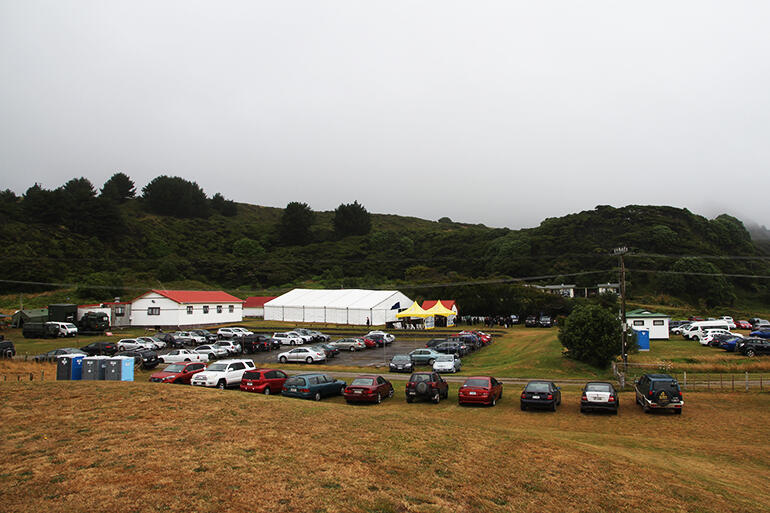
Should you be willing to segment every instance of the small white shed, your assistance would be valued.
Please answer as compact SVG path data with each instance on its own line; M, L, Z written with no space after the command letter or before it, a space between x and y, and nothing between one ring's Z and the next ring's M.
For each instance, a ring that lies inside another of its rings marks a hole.
M656 313L643 309L636 309L626 312L626 323L632 329L640 330L645 329L649 331L650 336L650 340L669 340L669 326L670 316L663 314Z
M238 322L243 321L243 313L242 306L244 301L223 291L152 290L134 299L131 303L131 326L196 326Z

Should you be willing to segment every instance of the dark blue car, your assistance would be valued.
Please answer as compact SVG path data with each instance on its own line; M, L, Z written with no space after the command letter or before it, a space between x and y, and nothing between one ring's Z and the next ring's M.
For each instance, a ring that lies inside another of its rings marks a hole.
M750 336L755 337L763 338L766 339L770 339L770 331L758 330L750 333Z
M282 396L292 397L296 397L320 401L322 397L326 397L340 395L346 386L346 382L341 380L337 380L327 374L317 373L306 373L290 377L285 381L282 391Z
M734 352L736 348L736 343L743 339L740 337L732 337L725 340L721 341L719 347L729 352Z

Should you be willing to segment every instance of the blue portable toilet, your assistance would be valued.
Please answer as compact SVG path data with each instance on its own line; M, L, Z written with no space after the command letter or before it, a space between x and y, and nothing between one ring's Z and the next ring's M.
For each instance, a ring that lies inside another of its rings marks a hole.
M72 361L71 368L71 373L70 380L82 380L82 375L83 359L85 355L73 355L69 357Z
M134 381L134 373L135 359L132 357L122 356L124 357L120 357L122 361L121 364L121 381Z
M636 333L636 337L639 351L650 351L650 334L649 330L645 329L640 329L638 330L634 330Z

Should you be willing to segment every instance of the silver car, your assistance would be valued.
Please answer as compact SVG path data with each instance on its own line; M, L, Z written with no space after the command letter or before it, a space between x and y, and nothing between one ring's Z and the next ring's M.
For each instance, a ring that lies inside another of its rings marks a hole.
M461 360L457 358L452 354L443 354L435 358L433 366L433 370L440 373L445 372L459 372L461 369Z
M366 348L365 343L361 340L350 338L340 339L329 344L341 350L346 350L353 351L362 350Z
M322 362L326 360L325 352L309 347L299 347L283 353L278 354L278 360L280 363L295 362L304 362L309 364L317 362Z

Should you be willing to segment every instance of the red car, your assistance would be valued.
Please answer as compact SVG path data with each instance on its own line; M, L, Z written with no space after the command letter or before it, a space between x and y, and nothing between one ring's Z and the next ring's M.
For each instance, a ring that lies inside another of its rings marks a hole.
M752 329L752 325L747 321L743 320L738 320L740 321L735 321L736 327L738 329L745 329L750 330Z
M369 339L370 338L368 338L362 337L357 339L360 340L365 344L367 349L371 348L375 348L377 347L377 343L373 340Z
M383 398L389 398L393 396L394 390L390 382L380 376L374 375L362 375L355 378L343 391L343 396L348 403L359 402L373 402L379 404Z
M456 335L468 334L472 334L478 337L485 346L490 343L492 339L491 335L481 332L477 330L464 330Z
M274 394L280 394L282 390L284 383L288 377L286 373L280 370L274 369L257 369L244 372L240 386L241 391L260 393L267 395Z
M486 376L468 377L458 392L458 401L460 405L467 404L487 404L491 406L495 406L497 401L502 397L503 385L494 378Z
M149 381L154 382L184 384L190 384L191 378L196 374L206 369L206 364L198 362L181 362L168 365L163 371L154 373L150 376Z

